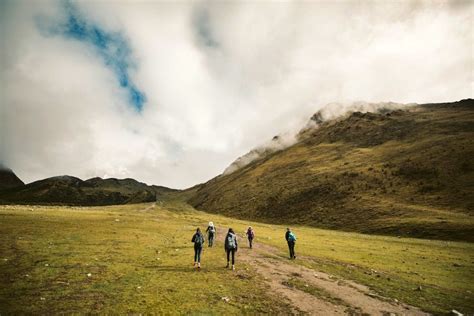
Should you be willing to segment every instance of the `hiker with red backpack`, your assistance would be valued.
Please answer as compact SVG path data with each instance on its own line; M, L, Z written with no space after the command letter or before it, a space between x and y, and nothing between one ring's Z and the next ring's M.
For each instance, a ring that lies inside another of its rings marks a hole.
M290 228L287 228L287 231L285 235L285 238L288 244L290 256L290 259L296 259L296 257L294 249L296 241L296 235L292 232Z
M248 238L249 244L249 248L252 249L252 244L255 234L254 236L254 232L251 226L249 226L247 231L246 234Z
M225 239L224 245L227 257L227 263L226 268L229 268L230 254L232 257L232 270L235 270L235 253L238 250L237 237L232 228L229 228L228 232Z
M201 267L200 263L203 245L205 241L205 239L202 233L201 232L200 228L197 228L196 232L193 236L191 242L195 243L194 244L194 265L199 271Z

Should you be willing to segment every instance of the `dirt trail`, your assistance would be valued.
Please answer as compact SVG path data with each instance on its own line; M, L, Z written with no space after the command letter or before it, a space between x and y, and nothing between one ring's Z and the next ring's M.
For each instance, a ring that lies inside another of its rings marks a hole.
M154 209L156 205L156 202L153 203L145 208L140 210L142 212L146 212Z
M294 308L295 313L306 313L314 315L411 315L430 315L417 308L376 295L367 287L348 280L342 281L322 272L307 268L297 264L299 259L295 262L283 259L274 255L279 251L267 245L257 243L252 250L245 245L246 240L241 237L241 246L238 253L238 260L249 263L265 280L273 291L288 300Z

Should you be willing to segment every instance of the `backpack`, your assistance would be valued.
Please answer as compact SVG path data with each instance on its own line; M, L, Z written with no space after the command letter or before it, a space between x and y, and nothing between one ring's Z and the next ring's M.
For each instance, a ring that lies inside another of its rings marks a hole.
M248 236L248 237L253 239L254 237L254 231L252 230L248 230L247 234Z
M228 249L234 249L236 248L235 235L229 233L226 238L226 244Z
M294 233L292 232L290 232L288 236L288 241L294 242L296 241L296 237Z
M204 242L204 239L201 234L196 234L194 240L194 244L197 246L202 246Z

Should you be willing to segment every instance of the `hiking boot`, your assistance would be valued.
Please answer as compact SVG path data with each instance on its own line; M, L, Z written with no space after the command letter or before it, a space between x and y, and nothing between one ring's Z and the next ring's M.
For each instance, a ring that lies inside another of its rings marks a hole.
M232 270L234 271L235 270L235 266L233 264L232 266Z
M229 268L229 263L227 263L226 268Z

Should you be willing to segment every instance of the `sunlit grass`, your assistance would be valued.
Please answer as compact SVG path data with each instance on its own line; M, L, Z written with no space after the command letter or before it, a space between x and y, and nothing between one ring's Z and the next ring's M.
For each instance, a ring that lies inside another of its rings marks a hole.
M39 207L30 212L28 207L3 207L0 212L0 270L0 312L17 313L99 312L104 313L217 313L258 313L263 312L288 313L288 307L267 294L265 284L245 265L239 264L237 273L245 273L245 278L225 269L224 252L221 246L203 251L202 271L198 272L193 269L193 249L190 240L196 226L205 224L197 217L183 213L173 214L159 207L146 212L141 212L147 205L79 209ZM223 297L229 297L229 302L224 302Z
M296 225L292 226L298 237L296 250L297 255L306 257L298 263L344 278L348 278L369 286L380 294L417 306L434 313L445 313L453 309L474 312L474 285L471 281L474 274L474 244L470 243L409 238L401 238L334 231ZM284 238L286 226L246 222L213 215L214 222L226 226L232 225L243 237L247 226L252 225L256 234L256 242L262 242L274 246L280 250L279 256L286 257L287 248ZM417 290L421 285L421 291Z
M192 270L193 250L190 240L196 227L204 228L211 219L221 235L231 226L240 236L240 247L246 247L244 233L249 224L255 228L256 243L265 243L276 247L276 257L286 260L285 226L243 221L196 211L184 203L174 202L143 211L150 204L88 208L6 206L0 207L0 311L8 313L58 313L62 312L141 313L231 313L289 313L288 306L268 291L263 280L254 273L252 266L243 264L237 255L237 274L225 269L225 259L222 243L218 241L215 248L205 248L202 261L202 272ZM473 313L474 245L469 243L389 237L340 232L295 225L294 230L298 238L296 250L298 258L293 264L301 264L321 270L340 278L348 278L369 286L380 294L421 307L425 310L439 314L455 309L468 313ZM231 299L227 304L222 297Z

